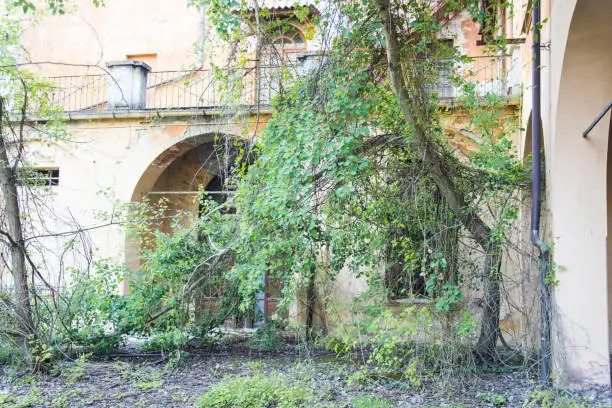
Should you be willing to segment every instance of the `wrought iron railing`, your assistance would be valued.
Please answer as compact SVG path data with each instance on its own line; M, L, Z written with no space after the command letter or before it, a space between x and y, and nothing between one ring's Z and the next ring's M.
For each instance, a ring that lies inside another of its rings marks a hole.
M150 110L183 109L205 109L225 107L232 105L252 106L257 105L269 105L273 96L278 93L281 85L281 70L274 67L261 67L255 68L226 70L214 72L209 70L171 71L148 72L147 77L146 100L145 109ZM53 103L65 112L94 112L108 109L109 87L120 85L110 74L98 75L66 76L48 78L52 86L48 93ZM122 94L129 93L130 89L121 89Z
M148 72L144 110L207 109L222 108L233 105L244 106L269 105L273 96L279 93L282 86L290 83L292 76L276 67L259 67L218 71L204 70ZM474 84L475 93L480 96L490 93L506 97L515 96L518 91L518 83L520 79L512 80L516 67L510 56L484 56L472 58L470 62L461 63L457 68L453 69L450 64L440 63L436 69L440 73L436 90L441 100L452 100L461 95L461 90L452 79L456 74ZM109 87L118 86L118 82L109 74L97 75L67 76L48 78L52 84L49 94L53 103L65 112L96 112L109 109ZM131 91L128 89L121 89L124 94Z
M147 109L204 108L224 107L230 105L250 106L259 105L269 105L273 96L278 93L286 76L280 68L276 67L265 66L256 68L244 68L214 72L209 70L152 72L148 74Z
M436 67L439 77L438 84L436 90L440 99L445 100L452 100L462 96L463 89L461 85L457 85L453 79L454 75L472 86L474 94L481 97L490 94L505 98L512 98L517 97L520 91L520 66L511 55L502 55L500 56L480 56L472 57L467 61L456 64L440 62Z
M109 76L105 74L99 75L90 75L50 77L49 81L51 85L48 94L53 104L65 112L84 111L94 111L106 108L108 101L108 86Z

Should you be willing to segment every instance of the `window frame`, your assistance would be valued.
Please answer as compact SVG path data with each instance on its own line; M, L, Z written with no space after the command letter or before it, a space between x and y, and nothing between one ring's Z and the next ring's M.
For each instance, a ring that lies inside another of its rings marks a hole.
M288 29L293 31L293 36L291 31L283 33L273 38L269 45L276 48L284 53L289 54L307 51L307 42L304 34L301 29L292 23L288 23ZM296 45L292 47L280 46L276 44L278 41L283 39L288 39L291 43ZM298 44L295 40L296 37L299 37L303 45L299 46L296 44Z
M59 167L34 167L36 168L22 169L19 173L18 185L34 187L56 187L60 186L60 179L61 175Z

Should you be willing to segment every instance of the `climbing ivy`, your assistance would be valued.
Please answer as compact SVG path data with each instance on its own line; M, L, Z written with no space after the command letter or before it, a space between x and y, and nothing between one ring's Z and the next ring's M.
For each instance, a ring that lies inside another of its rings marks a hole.
M432 300L437 313L459 313L465 308L466 290L479 291L480 280L500 282L497 260L484 275L472 256L460 252L461 238L469 236L470 218L487 225L479 240L482 252L507 245L509 225L518 215L517 192L527 176L515 153L511 137L517 128L515 113L504 108L504 101L492 95L479 95L475 86L458 75L459 64L470 60L437 36L442 26L434 6L440 6L444 17L467 9L479 22L488 18L473 1L448 1L426 7L420 2L390 2L394 15L410 15L410 19L396 21L406 70L406 88L418 95L408 101L415 115L408 121L398 103L397 92L390 82L384 33L375 2L341 1L321 11L320 31L330 33L331 44L318 70L300 78L277 95L274 103L275 113L255 143L259 158L240 178L235 204L240 224L232 276L238 280L245 310L252 306L253 293L261 290L266 275L282 282L288 304L307 282L331 280L345 269L375 285L392 267L407 280L420 280L419 294L409 287L392 290L405 296L424 296ZM451 78L460 95L449 110L469 118L465 131L473 135L471 153L458 151L449 141L435 91L441 65L455 74ZM452 186L452 194L440 185L439 176L424 159L423 149L431 149ZM218 19L230 19L216 2L205 2ZM449 194L462 197L463 207L448 201ZM504 43L494 42L496 52ZM233 56L237 62L245 59Z

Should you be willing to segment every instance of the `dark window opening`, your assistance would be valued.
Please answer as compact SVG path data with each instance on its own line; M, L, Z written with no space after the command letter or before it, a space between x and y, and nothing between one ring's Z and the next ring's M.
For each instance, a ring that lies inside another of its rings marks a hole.
M222 177L216 174L209 182L206 186L204 190L204 195L203 199L212 200L220 205L224 204L227 200L232 191L227 189L224 181ZM233 206L228 208L223 208L220 213L234 214L236 210ZM198 210L198 214L201 215L204 210L205 210L204 203L200 201Z
M406 270L402 263L397 262L388 267L385 276L386 285L389 295L389 299L393 300L403 298L426 298L427 294L425 282L425 279L422 275L420 270Z
M416 208L407 215L403 222L387 231L387 243L384 254L386 261L385 284L389 300L402 299L433 299L439 296L444 286L448 284L455 285L460 283L458 247L459 249L459 226L453 214L449 209L439 190L435 189L431 193L430 200L427 205Z
M426 265L426 238L420 230L404 226L390 230L385 251L385 257L387 266L385 272L385 284L389 299L392 300L404 298L427 298L428 296L423 269Z
M479 30L479 34L481 35L480 45L484 45L494 40L499 20L499 2L492 0L482 0L481 5L481 12L480 14L482 19Z

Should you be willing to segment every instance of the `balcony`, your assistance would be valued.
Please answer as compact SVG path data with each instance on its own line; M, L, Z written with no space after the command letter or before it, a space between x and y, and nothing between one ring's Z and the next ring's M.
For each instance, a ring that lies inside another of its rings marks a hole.
M49 93L53 104L66 113L97 113L105 111L131 110L150 111L173 110L212 110L225 109L229 106L252 108L259 107L269 107L271 99L290 78L283 77L277 67L243 68L228 70L152 71L146 65L137 61L124 61L110 64L107 74L50 77L51 89ZM511 56L484 56L472 58L470 62L461 63L453 72L449 65L443 63L437 68L440 77L436 89L441 102L452 102L461 95L461 90L455 86L451 76L457 74L467 81L473 83L476 94L482 97L489 93L508 99L517 99L520 89L520 67Z
M452 102L462 96L463 89L454 85L453 76L459 76L461 80L473 85L475 95L482 98L489 94L511 101L517 100L520 95L521 72L520 65L515 57L511 55L504 55L500 56L483 56L471 57L470 61L458 63L453 71L450 64L442 62L437 64L436 69L440 78L435 88L441 102Z
M53 104L66 113L95 113L103 111L124 110L201 110L226 108L230 105L248 107L269 106L273 95L279 92L280 82L275 79L277 70L270 67L261 67L257 69L237 69L213 72L209 70L171 71L146 71L139 73L126 75L117 73L111 68L107 74L71 76L50 77L51 88L49 95Z

